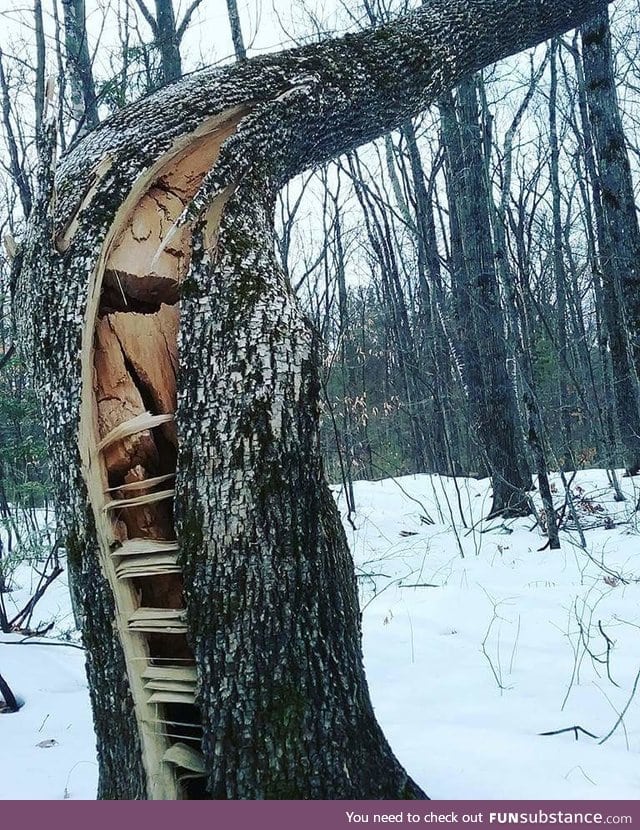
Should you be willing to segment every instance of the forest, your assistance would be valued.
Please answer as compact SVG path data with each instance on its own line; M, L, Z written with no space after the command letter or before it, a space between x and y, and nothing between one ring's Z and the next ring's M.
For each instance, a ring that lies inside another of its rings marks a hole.
M630 2L615 8L614 42L607 19L479 73L394 133L297 178L279 194L277 247L286 273L321 336L324 350L322 444L328 476L331 481L380 478L414 472L492 476L497 509L525 509L531 474L596 466L609 469L615 486L615 468L634 474L640 465L635 292L640 233L636 216L634 170L637 161L638 11ZM114 110L182 74L178 45L200 4L195 2L174 34L153 38L154 15L144 5L126 4L101 28L120 24L120 43L97 30L98 44L111 73L93 69L85 35L75 30L72 2L53 12L54 32L45 32L37 3L33 15L5 12L34 56L24 61L24 51L4 47L1 68L4 155L2 228L4 240L18 240L32 205L37 175L34 134L45 103L30 96L38 78L58 69L62 93L55 101L61 148ZM46 454L25 369L15 351L8 305L11 241L3 252L2 381L2 504L42 501L47 495ZM335 14L338 31L382 23L403 10L403 5L378 2ZM290 13L300 31L293 42L312 42L332 32L312 8L301 6ZM236 55L243 57L242 32L236 27Z
M613 502L636 514L640 468L640 226L636 207L640 172L640 4L636 1L541 4L528 30L527 3L475 2L360 0L354 3L236 4L236 0L35 1L0 13L5 25L0 41L0 232L0 594L0 630L28 632L35 604L68 564L74 610L87 648L104 798L316 798L329 797L423 798L424 794L397 762L375 722L361 668L358 609L346 540L323 479L340 489L345 528L358 521L358 483L426 474L449 481L460 511L464 481L490 479L490 498L472 521L524 519L541 534L541 551L560 551L567 526L584 539L584 514L600 511L574 484L584 471L600 470ZM268 700L245 680L270 665L295 666L309 649L318 654L307 698L278 673ZM154 684L167 723L186 723L187 740L145 738L138 695ZM34 601L12 614L4 597L17 561L40 562ZM119 727L108 721L107 685L126 664L131 707ZM355 693L359 740L314 766L330 735L353 743L344 708ZM154 789L149 777L156 756L192 774ZM420 26L433 37L444 27L442 55L423 57ZM265 743L245 754L235 745L259 723ZM59 530L41 533L38 516L49 507L58 514ZM126 633L113 634L110 620L127 616ZM148 672L133 680L130 666L145 659ZM219 667L234 656L234 683ZM308 636L290 622L308 614ZM228 630L217 638L211 633L221 618ZM86 553L100 548L100 569Z

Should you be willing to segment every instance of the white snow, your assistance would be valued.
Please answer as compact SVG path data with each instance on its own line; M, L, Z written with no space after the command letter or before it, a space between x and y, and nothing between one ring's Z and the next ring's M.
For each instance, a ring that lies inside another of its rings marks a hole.
M22 634L0 634L0 672L23 707L16 714L0 714L0 798L22 800L45 799L94 799L96 794L97 765L88 690L84 667L85 659L74 624L65 572L52 583L37 606L31 628L54 621L54 627L47 637L26 640ZM43 563L36 563L34 568L27 564L17 567L9 583L14 590L3 595L9 617L20 609L33 593ZM43 528L53 519L41 513L38 518Z
M581 550L575 530L562 530L560 551L542 550L546 539L531 519L481 521L490 506L489 482L465 479L453 480L423 475L354 485L357 507L353 528L345 523L356 564L363 609L364 653L375 711L396 754L412 775L434 799L636 799L640 791L640 693L631 696L640 666L640 519L634 512L638 496L630 479L620 479L629 500L617 504L603 471L580 472L572 486L588 549ZM22 639L16 635L0 635L0 671L25 704L18 714L0 714L0 799L94 799L97 769L82 651L65 645L8 644ZM74 637L63 575L38 606L38 619L57 618L55 633ZM29 589L30 569L23 566L15 576L20 587L4 599L18 602ZM539 733L579 726L599 739L580 732L540 737ZM565 501L561 482L555 477L557 503ZM624 718L609 739L599 744L615 725L628 703ZM611 640L608 677L606 662L607 642L600 630ZM616 527L605 529L605 517L613 518ZM341 508L345 505L339 488L334 489Z

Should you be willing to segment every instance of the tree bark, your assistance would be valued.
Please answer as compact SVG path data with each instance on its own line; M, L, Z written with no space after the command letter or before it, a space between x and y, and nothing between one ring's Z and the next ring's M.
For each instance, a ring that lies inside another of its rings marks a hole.
M164 83L169 83L180 78L182 74L180 48L180 40L177 33L175 17L172 0L155 0L156 14L156 44L160 52L163 77Z
M230 27L236 60L245 60L247 56L243 38L239 14L237 4L237 0L227 0L227 8Z
M70 87L72 114L80 135L94 129L99 123L96 95L90 54L88 46L84 0L62 0L64 19L65 46Z
M558 40L554 39L551 44L550 67L549 118L550 156L550 179L552 199L553 251L553 266L555 281L557 312L558 372L558 399L560 414L560 423L563 437L561 453L562 465L564 469L575 469L570 411L571 407L567 394L566 367L570 364L571 356L568 344L567 325L567 283L564 257L561 206L560 165L560 145L557 127L557 97L558 81L557 62Z
M500 303L489 207L490 196L486 179L475 80L470 79L460 84L455 105L450 95L441 105L443 132L450 174L449 197L451 218L454 214L457 225L452 233L457 250L457 282L455 287L459 337L463 345L463 374L469 398L470 410L492 480L493 492L491 515L526 515L530 508L525 494L532 484L524 449L523 431L518 412L514 386L506 366L505 323Z
M277 188L297 172L356 146L399 124L478 67L568 28L603 8L604 2L436 1L393 24L365 33L190 76L121 111L67 153L52 181L52 131L41 135L40 193L13 272L14 310L41 399L77 607L81 609L100 765L100 798L423 798L394 757L373 716L362 665L358 606L351 559L330 492L324 482L317 438L318 392L316 341L273 254L273 199ZM172 341L179 292L181 318L179 352Z
M613 387L622 441L625 449L625 461L629 474L636 474L640 469L640 390L638 380L640 364L640 308L639 291L640 235L630 165L615 87L615 78L608 17L606 10L581 28L583 65L592 141L597 170L597 179L593 184L601 213L601 221L597 227L597 233L602 281L603 313L608 335L614 379Z

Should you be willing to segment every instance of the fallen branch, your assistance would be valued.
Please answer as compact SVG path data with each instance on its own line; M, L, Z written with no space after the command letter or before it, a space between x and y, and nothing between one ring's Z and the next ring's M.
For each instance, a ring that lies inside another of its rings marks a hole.
M575 736L575 740L577 741L579 737L578 733L580 732L584 734L597 740L599 736L597 736L585 729L578 725L574 725L574 726L552 731L537 733L541 736L550 736L557 735L569 732L573 732Z

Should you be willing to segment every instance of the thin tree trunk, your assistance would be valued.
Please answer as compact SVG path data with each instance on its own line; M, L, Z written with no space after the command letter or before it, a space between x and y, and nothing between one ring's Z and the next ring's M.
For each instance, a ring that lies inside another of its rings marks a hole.
M605 11L581 28L584 76L593 147L597 168L597 179L594 184L602 213L602 222L597 224L604 306L602 310L608 334L614 378L613 388L628 472L635 475L640 469L640 393L638 381L638 368L640 360L640 275L640 236L629 162L616 93L608 15Z
M452 236L459 237L458 270L462 280L455 290L458 295L458 324L460 336L465 344L465 378L474 417L492 478L493 498L491 513L516 514L530 509L524 493L531 487L530 473L526 464L523 437L513 384L506 368L505 324L500 304L494 252L490 229L489 195L484 169L475 80L462 82L458 89L458 100L453 111L442 103L443 129L451 177L449 190L451 215L455 214L458 228Z
M557 339L559 352L558 359L558 400L560 412L560 421L563 438L562 455L564 459L562 467L574 469L570 407L567 397L567 383L565 375L565 367L570 359L567 332L567 302L566 273L564 261L559 170L560 148L557 125L557 94L558 84L557 61L558 40L554 39L551 45L550 65L551 73L549 100L550 168L550 180L552 196L553 258L557 308Z
M94 129L99 123L97 104L91 60L88 46L84 0L62 0L64 23L65 47L67 59L68 77L71 100L72 115L80 135Z
M430 431L435 471L445 474L452 474L448 454L447 419L445 405L446 397L446 380L450 373L448 357L438 313L438 307L441 303L442 291L440 264L433 212L432 198L426 186L425 176L413 122L404 125L401 131L407 144L415 202L415 220L420 314L418 322L422 329L420 336L423 351L433 366L433 409L431 417L432 427ZM432 171L432 178L436 171Z
M245 60L247 56L243 38L239 14L237 4L237 0L226 0L227 4L228 15L234 49L235 56L237 60Z
M182 70L180 50L180 42L176 28L176 23L172 0L155 0L156 12L156 22L157 28L156 41L161 57L161 62L164 84L169 83L180 78L182 74Z

